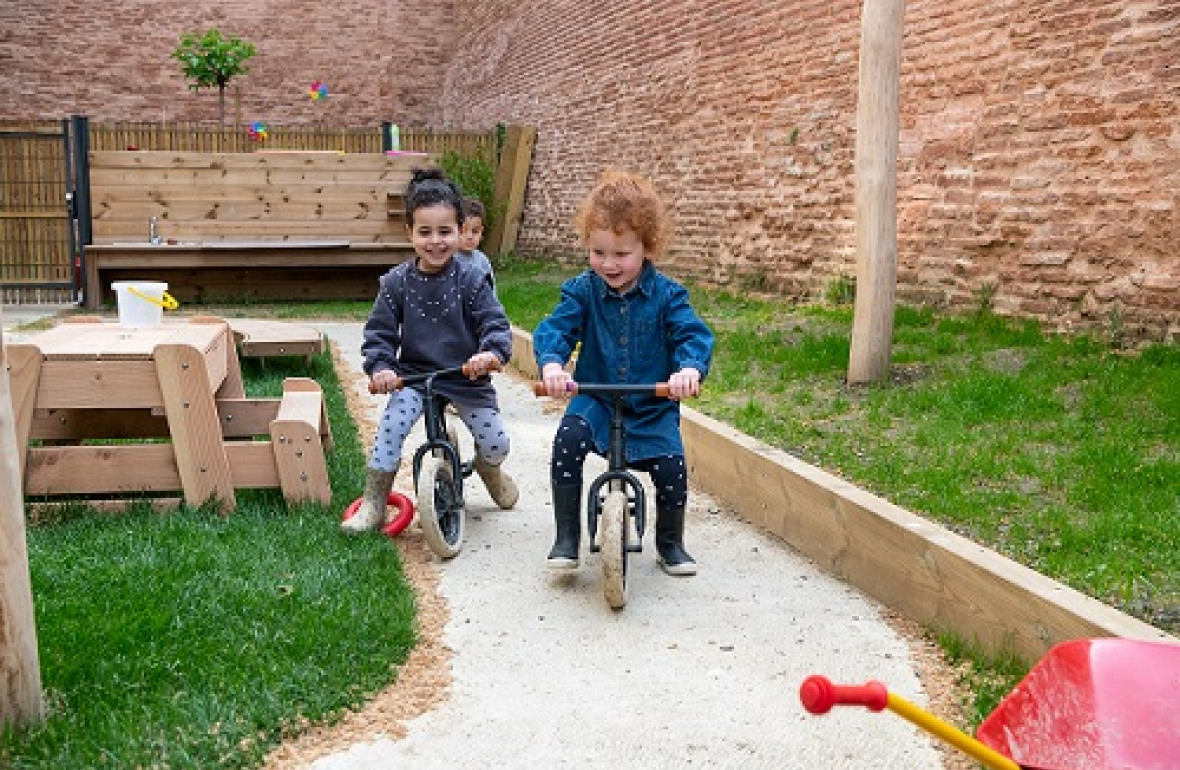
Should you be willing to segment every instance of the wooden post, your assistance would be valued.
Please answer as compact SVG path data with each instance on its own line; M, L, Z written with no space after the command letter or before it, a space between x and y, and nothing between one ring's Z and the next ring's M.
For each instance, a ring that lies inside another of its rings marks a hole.
M536 139L536 128L514 125L507 127L504 146L495 176L495 199L498 204L503 203L504 211L499 211L486 244L486 252L492 256L514 251L523 210L525 190L531 163L532 154Z
M22 485L3 333L0 329L0 729L9 723L20 724L39 722L44 718L44 702L41 685L34 612L28 564Z
M856 152L856 221L857 284L848 378L849 383L873 382L884 378L889 371L897 268L896 167L899 137L899 86L904 0L865 0L862 13Z

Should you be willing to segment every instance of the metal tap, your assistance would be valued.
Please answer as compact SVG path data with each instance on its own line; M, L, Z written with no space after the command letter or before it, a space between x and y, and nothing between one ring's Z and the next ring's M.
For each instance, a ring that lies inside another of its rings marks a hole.
M157 217L152 215L149 219L149 243L156 245L162 243L162 238L158 235L157 228Z

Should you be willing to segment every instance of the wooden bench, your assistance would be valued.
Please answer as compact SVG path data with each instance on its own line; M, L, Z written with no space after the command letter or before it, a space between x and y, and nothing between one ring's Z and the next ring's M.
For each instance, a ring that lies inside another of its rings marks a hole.
M309 365L312 356L322 353L325 347L323 334L316 329L302 324L264 319L230 319L230 323L241 358L260 358L264 365L266 357L281 356L302 356Z
M121 280L167 281L170 293L182 302L318 300L367 300L375 296L379 275L413 255L404 227L403 195L413 167L435 165L433 156L300 152L210 153L128 151L91 153L92 244L84 248L84 294L86 307L93 309L115 301L110 283ZM160 243L149 243L150 219L154 216Z

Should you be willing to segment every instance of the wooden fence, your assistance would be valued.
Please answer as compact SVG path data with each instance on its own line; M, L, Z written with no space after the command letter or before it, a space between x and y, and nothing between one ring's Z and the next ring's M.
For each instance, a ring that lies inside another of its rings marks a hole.
M258 150L301 150L340 151L348 153L381 153L388 147L389 126L350 128L328 128L312 126L265 126L264 130L251 131L251 126L221 128L204 124L170 123L127 123L92 124L90 128L90 146L92 150L158 150L196 152L252 152ZM497 131L458 131L420 127L402 127L397 131L398 141L393 149L441 154L448 151L455 151L465 155L483 156L494 166L498 158Z
M37 124L10 125L0 134L0 301L5 303L46 301L51 302L68 301L74 284L70 232L71 225L66 198L68 183L66 136L61 121Z
M0 121L0 303L70 302L76 298L81 276L77 259L82 233L74 228L67 197L82 180L74 179L70 168L85 168L70 155L62 121ZM303 150L378 154L389 148L440 155L450 152L483 159L495 168L499 160L504 131L458 131L425 127L400 127L393 142L392 126L330 128L319 126L266 126L265 135L249 126L222 127L207 124L122 122L89 124L86 138L90 151L159 150L189 152L239 152Z

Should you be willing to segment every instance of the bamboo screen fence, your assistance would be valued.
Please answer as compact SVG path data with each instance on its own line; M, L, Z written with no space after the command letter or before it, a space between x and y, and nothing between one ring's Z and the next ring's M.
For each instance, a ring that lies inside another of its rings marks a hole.
M384 148L382 127L343 128L327 128L315 126L265 126L265 130L250 131L251 127L223 129L205 124L112 123L90 125L90 146L92 150L169 150L207 152L252 152L258 150L311 150L356 153L381 153ZM398 150L440 153L453 151L466 155L483 155L494 165L497 158L497 133L493 131L458 131L425 127L399 128Z
M61 288L74 282L69 232L71 225L66 206L67 173L65 138L59 123L48 126L21 126L5 136L0 136L0 287L4 288L0 298L7 303L14 301L8 286L20 286L20 298L59 302L66 298Z

